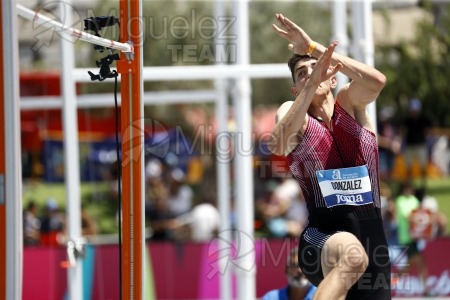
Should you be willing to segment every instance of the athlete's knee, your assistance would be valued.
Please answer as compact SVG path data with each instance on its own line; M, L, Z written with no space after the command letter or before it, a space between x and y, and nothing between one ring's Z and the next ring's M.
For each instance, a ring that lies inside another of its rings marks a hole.
M357 240L351 243L347 244L341 255L339 263L340 269L340 278L345 285L347 289L350 289L359 279L364 273L368 266L368 257L363 247L360 242Z
M345 249L341 258L341 262L346 272L350 272L359 273L364 273L368 266L369 260L367 254L364 249L359 240L358 243L352 244L347 245L346 249Z

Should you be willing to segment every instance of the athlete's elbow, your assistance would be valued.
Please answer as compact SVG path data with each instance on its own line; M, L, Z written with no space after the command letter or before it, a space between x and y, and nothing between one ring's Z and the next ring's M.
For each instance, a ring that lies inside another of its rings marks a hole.
M278 156L282 156L283 155L283 151L282 151L280 146L275 144L270 144L268 143L267 145L270 152Z
M371 80L370 86L367 86L367 95L371 96L367 98L370 99L369 103L375 100L381 92L383 89L387 81L386 76L381 73L380 72L377 76L373 77L372 82Z
M284 155L283 148L282 150L282 146L277 140L277 138L272 135L269 138L268 142L267 140L267 146L270 152L276 155L280 156Z
M376 77L375 80L376 89L379 91L381 91L383 89L387 82L387 79L385 75L380 72Z

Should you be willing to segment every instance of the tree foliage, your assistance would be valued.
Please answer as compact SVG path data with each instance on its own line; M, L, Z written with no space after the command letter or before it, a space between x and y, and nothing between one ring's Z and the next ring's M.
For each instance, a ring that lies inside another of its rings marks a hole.
M414 98L418 98L422 100L424 113L434 120L437 126L450 127L450 87L449 82L450 58L448 54L450 43L450 36L448 31L450 27L450 4L440 2L438 11L435 5L425 4L423 8L430 12L431 17L420 21L416 24L416 37L412 43L401 42L397 47L381 47L377 49L377 67L388 77L388 82L378 101L378 106L391 105L397 108L398 117L402 116L406 110L407 100Z

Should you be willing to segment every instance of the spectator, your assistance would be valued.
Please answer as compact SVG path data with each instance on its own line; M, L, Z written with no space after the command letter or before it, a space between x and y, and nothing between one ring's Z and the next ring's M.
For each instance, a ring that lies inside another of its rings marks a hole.
M419 200L421 204L419 208L415 209L412 213L410 219L410 233L413 239L419 240L425 244L428 241L444 235L446 230L447 220L445 215L439 212L438 205L436 198L426 195L425 189L420 189L416 191L416 196Z
M446 129L440 129L434 128L434 135L435 140L432 148L431 155L431 160L434 166L436 166L439 171L440 175L445 177L449 175L450 160L449 151L449 137L450 135Z
M286 213L286 217L288 221L288 231L290 236L298 237L301 233L307 224L308 220L308 213L306 204L304 196L302 191L296 180L292 178L286 178L282 186L286 186L287 185L291 187L288 191L290 190L291 205L290 206ZM277 192L281 190L281 191L285 190L280 188L281 189L277 189Z
M287 236L296 237L301 233L306 223L307 217L307 213L306 206L301 189L297 182L291 177L283 177L281 183L272 179L266 183L266 193L264 197L256 200L256 209L262 220L266 225L272 235L276 237L283 237Z
M380 191L381 211L383 222L383 226L388 244L389 248L390 247L398 245L398 235L397 231L398 227L397 222L395 215L396 214L395 209L395 201L392 195L391 189L387 184L382 182L380 185Z
M403 183L400 189L400 193L397 197L395 201L395 206L396 218L398 225L398 240L401 245L408 247L408 255L411 256L418 252L417 245L413 240L410 235L410 227L409 222L410 216L413 210L417 209L420 205L419 201L414 194L415 190L411 182Z
M412 167L415 158L419 160L421 176L423 188L425 185L426 175L429 158L427 147L427 137L431 128L431 123L422 112L422 102L418 99L415 98L410 100L408 114L403 122L403 130L405 146L404 153L405 160L410 177L412 177Z
M265 193L263 197L256 200L256 211L258 216L263 222L269 230L270 234L276 237L284 237L288 234L287 229L287 221L285 215L290 205L290 199L287 197L280 197L280 195L276 193L277 188L280 184L275 180L269 180L265 186Z
M167 190L165 189L158 189L151 200L146 203L145 212L145 216L149 223L152 230L151 240L168 240L172 239L172 231L174 219L173 214L169 211Z
M209 242L218 232L220 224L220 214L217 208L212 203L205 202L197 205L190 211L177 217L174 224L177 237L180 240L190 240L196 242Z
M24 246L32 246L40 244L40 235L41 223L37 215L37 207L36 203L32 199L28 204L26 209L24 210L23 217L24 242Z
M432 239L437 237L444 236L446 232L447 224L447 218L445 214L440 211L439 210L439 206L437 201L436 198L429 196L426 195L423 199L421 205L424 209L426 209L430 211L432 215L433 225L433 229L431 237Z
M54 199L51 198L47 200L45 207L44 214L41 220L41 244L45 246L55 246L60 245L64 243L64 220L62 214L58 210L58 205Z
M98 232L98 228L96 220L88 213L83 205L81 207L81 223L82 235L85 236L89 236L96 235Z
M409 271L410 266L417 266L419 271L419 275L424 286L424 295L428 295L429 293L426 283L427 283L428 273L428 268L422 252L425 248L428 241L437 237L445 232L446 221L439 217L438 206L436 199L426 195L425 189L423 188L417 190L415 194L420 202L420 206L412 211L409 219L410 225L410 233L411 237L416 243L418 251L414 255L410 256L408 260L409 264L407 269L402 272Z
M169 184L168 207L169 213L175 217L180 215L189 211L192 207L193 192L191 188L185 181L186 176L184 172L180 169L176 168L170 172L169 180Z
M414 220L414 213L420 206L420 202L416 195L417 192L409 181L402 186L401 193L396 200L396 216L398 224L399 241L402 246L407 247L407 263L405 267L399 271L399 277L410 272L412 266L417 266L422 283L425 285L428 272L425 260L421 252L423 249L423 244L415 237L411 235L411 228L415 226L411 224ZM425 295L427 292L425 289L424 291Z
M391 107L385 107L380 110L379 114L377 130L378 134L379 163L380 176L381 180L390 180L392 173L392 169L394 165L395 156L400 152L401 148L401 140L398 135L397 130L393 122L392 118L395 110Z
M157 201L162 201L161 198L168 198L168 192L166 184L163 179L163 167L162 163L158 160L154 159L150 159L146 166L145 171L146 183L145 204L145 208L148 213L155 209L155 205ZM166 206L168 204L163 204Z
M298 248L293 248L290 252L285 269L285 273L288 281L288 285L283 288L267 292L262 298L262 300L312 300L315 292L317 288L309 282L302 272L299 266L298 261Z

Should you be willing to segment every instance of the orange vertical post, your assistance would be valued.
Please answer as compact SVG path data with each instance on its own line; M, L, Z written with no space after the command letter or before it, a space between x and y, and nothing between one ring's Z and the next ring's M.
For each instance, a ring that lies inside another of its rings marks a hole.
M6 229L6 223L5 204L0 202L0 269L0 300L6 300ZM6 170L5 169L5 134L4 130L5 130L4 106L5 102L4 87L4 81L0 79L0 114L1 118L0 137L0 175L4 175ZM0 73L4 79L3 51L3 40L4 39L0 38ZM5 193L5 186L0 187L0 192ZM3 26L0 20L0 32L3 32ZM0 6L0 16L2 16L2 6ZM0 184L4 185L4 180L1 181ZM4 194L0 196L0 197L4 197Z
M121 42L131 42L134 47L134 55L132 59L123 54L121 60L117 62L118 71L121 75L121 126L122 148L122 229L122 299L142 299L142 272L143 268L142 253L143 246L142 217L142 180L144 153L143 148L143 119L141 107L141 90L142 86L141 79L141 57L142 35L140 10L141 0L120 0L120 30Z

